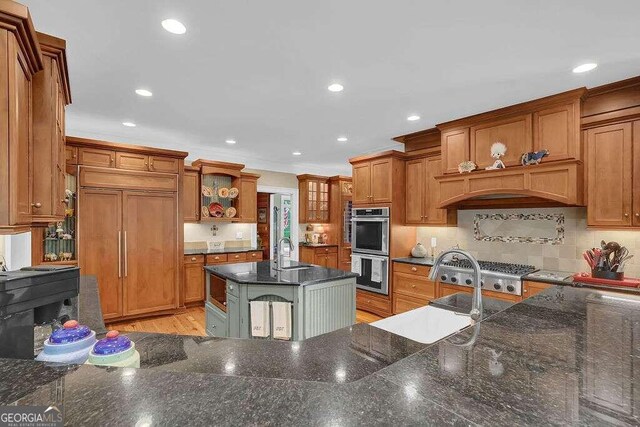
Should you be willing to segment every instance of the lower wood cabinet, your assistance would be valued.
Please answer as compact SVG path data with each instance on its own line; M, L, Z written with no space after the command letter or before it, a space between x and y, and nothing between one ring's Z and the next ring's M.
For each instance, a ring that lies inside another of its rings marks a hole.
M184 276L183 280L184 286L184 300L185 304L199 303L205 300L205 286L204 275L205 255L186 255L184 258Z
M300 251L300 262L322 266L323 267L337 269L338 267L338 245L333 246L323 247L309 247L301 246Z
M393 262L393 313L397 314L427 305L429 302L437 297L437 290L436 283L427 279L430 271L430 267L403 263Z
M549 288L554 285L540 282L523 281L523 288L522 293L523 291L522 300L533 296Z
M366 311L385 317L392 315L392 304L391 299L387 296L373 293L358 289L356 291L356 309Z
M80 188L79 203L79 264L84 274L96 276L98 283L104 319L133 316L173 309L178 307L178 284L181 280L178 272L177 193L129 191L91 188ZM153 221L148 219L148 212L154 212Z

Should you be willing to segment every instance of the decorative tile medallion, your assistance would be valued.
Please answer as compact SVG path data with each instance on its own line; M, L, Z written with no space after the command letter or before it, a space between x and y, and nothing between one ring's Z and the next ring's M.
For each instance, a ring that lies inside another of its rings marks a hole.
M509 242L556 245L564 243L565 233L565 218L563 213L557 214L476 214L474 218L474 237L476 241L497 242ZM556 237L532 237L510 236L490 236L484 233L480 228L480 222L486 220L504 221L515 220L538 221L555 221Z

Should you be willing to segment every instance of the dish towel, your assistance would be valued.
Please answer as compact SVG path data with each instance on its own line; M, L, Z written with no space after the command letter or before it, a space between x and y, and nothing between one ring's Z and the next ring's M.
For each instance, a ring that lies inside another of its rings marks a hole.
M356 257L352 258L352 264L351 271L356 274L361 275L361 262L360 258L354 258Z
M372 267L371 268L371 281L377 283L381 283L382 279L382 260L378 259L372 259L371 262Z
M269 301L250 301L251 333L252 337L260 337L262 338L269 337L270 333L269 310Z
M288 302L272 302L273 318L273 339L290 340L292 335L291 331L292 329L292 304Z

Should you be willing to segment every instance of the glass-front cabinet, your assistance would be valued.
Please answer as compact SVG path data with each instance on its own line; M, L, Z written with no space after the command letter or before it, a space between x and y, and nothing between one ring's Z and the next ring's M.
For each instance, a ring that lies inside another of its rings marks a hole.
M300 197L299 223L329 223L329 211L330 207L329 198L329 182L327 178L318 176L305 174L298 176Z

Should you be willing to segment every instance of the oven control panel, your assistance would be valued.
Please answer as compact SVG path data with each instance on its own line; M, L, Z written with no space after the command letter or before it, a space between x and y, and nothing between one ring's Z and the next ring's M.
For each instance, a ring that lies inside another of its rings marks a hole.
M483 272L481 274L481 285L482 289L516 295L522 295L522 283L520 278L516 276L492 272ZM444 283L469 287L474 287L474 277L473 273L466 269L462 269L441 267L439 273L439 280Z

